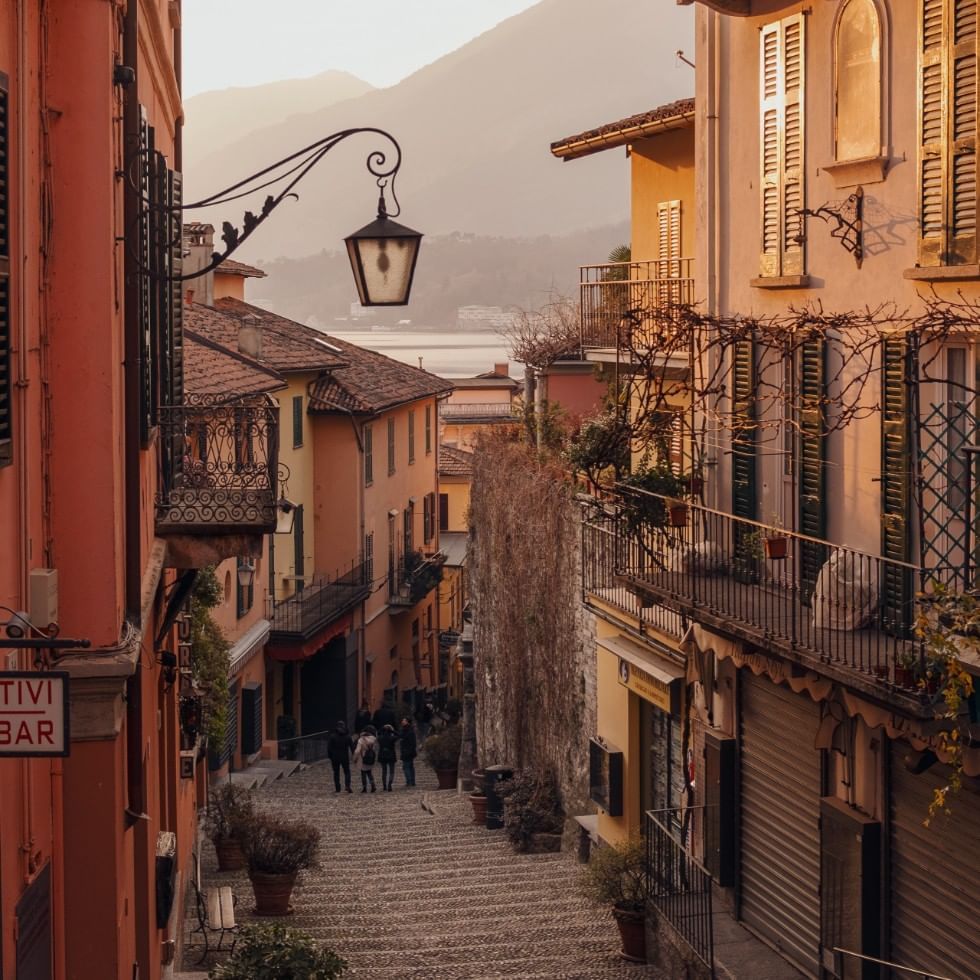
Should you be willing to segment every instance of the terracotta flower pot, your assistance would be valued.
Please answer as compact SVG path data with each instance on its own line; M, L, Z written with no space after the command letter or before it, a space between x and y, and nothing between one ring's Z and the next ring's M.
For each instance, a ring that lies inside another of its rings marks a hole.
M785 537L777 537L764 538L764 545L766 558L770 560L781 560L786 559L788 551L788 539Z
M438 783L439 790L455 789L457 784L457 769L435 769Z
M472 794L468 797L473 807L474 815L472 823L481 826L485 825L487 805L487 800L486 796L482 794Z
M289 902L298 872L287 874L268 874L257 872L250 872L249 876L251 881L255 900L255 914L259 916L283 916L291 914L292 910Z
M671 526L678 527L683 527L687 525L688 517L688 508L686 504L677 504L669 507L669 517Z
M910 668L896 665L895 670L895 682L896 686L907 689L913 689L915 685L914 670Z
M222 872L242 870L245 866L245 860L240 841L234 838L227 838L213 841L218 861L218 870Z
M620 931L622 946L622 954L625 959L636 962L646 962L646 949L645 918L643 913L624 909L614 908L613 913Z

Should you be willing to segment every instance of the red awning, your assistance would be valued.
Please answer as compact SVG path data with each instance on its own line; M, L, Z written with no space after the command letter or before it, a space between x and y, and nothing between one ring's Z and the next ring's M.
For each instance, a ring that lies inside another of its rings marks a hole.
M292 642L283 642L276 639L274 633L266 645L266 655L280 662L299 661L310 659L323 647L337 636L346 635L353 623L352 612L338 619L333 621L306 641Z

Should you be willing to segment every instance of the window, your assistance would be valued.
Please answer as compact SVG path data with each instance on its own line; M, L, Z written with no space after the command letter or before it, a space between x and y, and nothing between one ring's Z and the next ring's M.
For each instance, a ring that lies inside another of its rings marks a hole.
M293 448L297 448L303 446L303 396L299 395L292 398L293 425Z
M364 566L365 578L368 584L373 583L374 563L374 533L372 532L365 535L364 550Z
M410 410L408 414L408 464L413 464L415 460L415 414L414 410Z
M393 660L398 658L398 648L396 644L390 648L389 654L389 658Z
M976 0L921 0L918 96L919 100L919 206L920 232L918 256L919 266L976 264L977 188L976 144L977 126L977 23Z
M389 418L387 422L387 440L388 462L388 474L391 475L395 473L395 422L394 418Z
M803 245L797 240L801 227L799 211L804 205L804 73L803 14L797 14L764 26L761 31L760 78L761 113L760 124L761 249L760 272L761 277L777 277L803 274Z
M12 341L9 295L9 244L8 185L8 78L0 72L0 467L11 464L13 459L12 386L10 353Z
M373 481L373 431L371 425L365 425L363 432L364 462L364 475L365 485L370 485Z
M427 455L432 453L432 405L426 405L425 410L425 452Z
M835 48L835 160L839 162L853 161L878 156L881 152L881 119L882 113L881 90L881 27L879 15L873 0L846 0L838 19Z
M968 350L963 347L949 347L946 351L947 368L945 389L947 428L945 432L948 482L947 498L950 509L960 513L965 507L968 483L967 459L962 447L968 445L971 426L969 422L970 394L966 379L967 373Z
M388 521L388 586L391 593L396 592L396 561L395 516L389 512Z
M439 530L449 532L449 501L448 494L444 493L439 493Z

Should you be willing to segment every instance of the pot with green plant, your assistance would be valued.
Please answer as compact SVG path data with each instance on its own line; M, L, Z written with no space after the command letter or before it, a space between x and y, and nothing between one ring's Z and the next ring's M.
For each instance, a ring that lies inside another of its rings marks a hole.
M740 582L754 585L759 583L761 575L761 567L765 554L763 542L764 536L761 528L756 528L750 525L736 524L734 530L733 555L732 564L734 578Z
M281 916L291 914L289 900L299 871L316 867L320 832L312 824L302 821L289 821L267 813L255 817L248 825L243 838L243 848L256 902L255 914L262 916Z
M245 865L242 841L248 825L254 818L254 805L251 790L228 782L210 791L205 819L205 831L214 846L217 857L219 871L234 871L242 869Z
M645 845L640 839L630 839L618 843L594 849L588 864L583 871L581 885L583 892L597 902L610 906L620 932L624 958L631 961L646 962L645 915L646 904L649 896Z
M529 768L517 772L512 779L501 785L498 791L504 799L504 827L515 851L527 853L539 853L556 852L560 850L565 820L565 813L557 780L552 771L541 771Z
M906 689L914 690L916 683L915 676L917 664L917 658L911 650L902 650L897 653L894 670L896 686Z
M458 775L458 764L461 746L461 725L452 723L442 731L428 736L423 745L423 753L428 763L436 773L439 789L456 789Z
M233 951L225 962L214 967L208 975L208 980L329 980L337 980L346 972L347 962L330 949L318 946L311 936L298 930L289 929L278 923L264 923L242 927Z

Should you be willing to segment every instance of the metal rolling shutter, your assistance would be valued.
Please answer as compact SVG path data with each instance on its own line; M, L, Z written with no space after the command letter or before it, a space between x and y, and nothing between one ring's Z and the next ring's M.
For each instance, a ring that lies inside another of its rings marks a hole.
M820 753L813 747L819 723L819 707L806 695L799 695L745 669L739 671L741 689L740 914L743 921L809 976L819 976L820 907L819 894L820 870L819 804L821 792Z
M911 749L903 742L893 742L891 748L890 841L890 918L891 960L898 964L962 980L974 980L980 973L980 943L974 890L980 874L980 797L965 790L950 798L951 815L934 817L927 829L923 824L934 789L946 785L949 769L938 763L920 775L909 773L902 760Z

